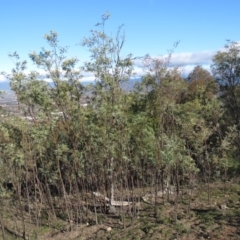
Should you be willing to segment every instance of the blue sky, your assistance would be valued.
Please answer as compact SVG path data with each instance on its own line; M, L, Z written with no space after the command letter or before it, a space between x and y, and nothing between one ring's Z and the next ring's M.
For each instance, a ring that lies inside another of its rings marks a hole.
M239 12L240 6L240 0L234 0L125 0L9 0L1 0L0 23L0 71L9 71L14 66L7 54L16 51L20 54L21 58L29 61L28 56L29 52L34 50L38 52L42 46L46 46L43 36L51 30L57 31L59 35L60 45L66 46L70 46L69 53L69 57L77 57L82 61L86 60L88 55L85 49L76 44L80 42L83 38L89 36L89 32L100 19L102 14L108 11L112 14L106 26L109 34L116 32L119 25L124 24L126 36L126 41L123 54L133 53L134 56L141 56L148 53L153 56L163 55L167 53L167 49L171 49L175 41L180 40L180 43L175 51L172 62L183 66L187 72L196 64L201 64L208 68L211 62L212 55L223 47L227 38L236 41L240 41L240 28L239 30L240 16ZM4 81L4 77L0 76L0 81Z

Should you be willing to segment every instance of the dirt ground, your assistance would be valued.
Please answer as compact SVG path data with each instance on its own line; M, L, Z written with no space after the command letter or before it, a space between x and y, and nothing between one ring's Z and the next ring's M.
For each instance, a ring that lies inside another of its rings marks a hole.
M153 203L140 202L137 208L133 209L116 209L115 213L88 210L88 217L85 222L70 222L65 219L60 217L54 221L47 223L42 219L38 227L30 219L27 212L25 217L26 239L51 240L62 240L66 239L73 240L107 239L120 240L128 239L132 240L149 239L153 240L157 239L184 240L199 239L234 240L240 239L240 185L235 183L230 183L227 187L220 184L212 184L209 192L206 191L204 186L194 189L191 195L183 191L179 196L176 202L176 196L157 197ZM1 218L5 231L5 239L23 239L22 234L23 229L17 209L13 207L9 208L7 204L1 207ZM4 238L0 231L0 239Z

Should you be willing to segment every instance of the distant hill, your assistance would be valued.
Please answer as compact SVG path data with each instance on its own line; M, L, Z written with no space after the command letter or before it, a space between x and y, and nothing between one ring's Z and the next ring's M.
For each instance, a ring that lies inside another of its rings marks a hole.
M123 82L122 88L127 91L129 91L133 90L135 83L141 81L141 78L135 78L137 79L132 79L124 83ZM3 81L5 82L0 82L0 90L9 91L11 91L10 84L9 86L9 81ZM83 85L88 85L86 84L95 83L93 82L82 82ZM51 83L50 84L51 86Z

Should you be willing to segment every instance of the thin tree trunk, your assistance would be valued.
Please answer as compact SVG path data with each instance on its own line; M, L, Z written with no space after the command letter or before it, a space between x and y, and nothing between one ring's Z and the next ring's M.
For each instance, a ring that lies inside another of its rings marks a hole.
M70 224L70 232L72 229L72 221L71 216L69 212L69 208L68 206L66 192L64 182L62 176L60 167L60 163L58 159L57 164L58 162L58 170L60 178L62 188L64 201L65 203L65 208L67 209L65 209L67 213L69 222Z
M114 201L114 187L113 172L113 156L110 161L110 175L109 179L110 177L110 181L111 191L110 189L111 193L110 191L111 197L110 195L111 203Z
M1 214L0 216L0 221L2 232L2 234L3 240L6 240L5 230L4 223L3 222Z

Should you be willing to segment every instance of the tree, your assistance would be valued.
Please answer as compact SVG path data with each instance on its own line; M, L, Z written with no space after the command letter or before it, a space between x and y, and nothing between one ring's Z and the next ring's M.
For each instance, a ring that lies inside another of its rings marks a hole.
M218 51L213 58L213 63L211 67L214 75L220 86L221 93L221 97L224 101L226 108L230 114L232 118L233 123L238 125L240 120L240 46L238 42L228 41L223 51Z
M197 98L201 100L203 103L214 98L218 91L218 85L213 77L208 71L204 69L200 66L196 66L193 70L189 75L187 79L189 84L188 83L187 98L189 100L193 100Z
M224 119L226 123L222 125L224 134L228 132L228 125L235 125L236 137L234 141L233 140L233 145L237 146L238 151L233 154L239 160L240 146L240 47L239 43L232 41L228 41L223 51L218 51L213 58L213 63L211 67L214 75L219 84L220 88L220 98L222 101L225 112Z

